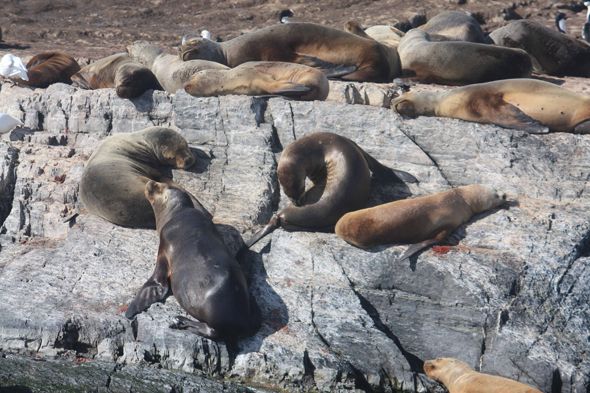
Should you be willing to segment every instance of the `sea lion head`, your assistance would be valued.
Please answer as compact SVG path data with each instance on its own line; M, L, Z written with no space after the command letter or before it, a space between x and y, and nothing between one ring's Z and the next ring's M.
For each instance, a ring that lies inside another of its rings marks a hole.
M222 87L224 84L223 70L210 69L208 70L204 70L197 72L191 76L189 80L184 86L185 91L190 94L196 96L207 96L220 95L223 91Z
M145 195L151 204L155 214L157 223L160 222L160 224L165 220L166 212L171 212L178 208L193 208L194 206L190 195L185 191L167 184L149 180L145 186Z
M473 185L464 187L464 196L466 201L474 212L477 213L492 209L506 202L506 195L504 192L496 190L495 188L487 185Z
M164 163L171 165L174 165L182 169L188 168L194 164L195 160L185 139L177 132L171 129L165 128L160 128L151 136L150 141L159 160Z
M181 46L178 50L179 57L184 61L191 60L207 60L220 63L226 65L226 60L218 43L214 41L200 37L188 36L184 36L182 42Z
M451 358L437 358L439 359L425 361L423 367L426 375L435 380L444 383L445 385L464 373L467 372L473 371L468 365L459 360Z
M278 172L278 176L281 180L281 186L284 192L295 206L302 207L306 202L306 195L305 182L307 174L305 170L305 166L298 162L298 157L287 151L286 155L284 151L277 170Z

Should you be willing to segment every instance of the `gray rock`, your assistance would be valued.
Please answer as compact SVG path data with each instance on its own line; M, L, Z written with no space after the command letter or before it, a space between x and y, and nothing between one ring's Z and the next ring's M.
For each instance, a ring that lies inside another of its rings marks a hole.
M438 391L440 386L422 373L422 361L442 356L459 358L478 370L515 379L545 391L578 392L590 385L588 353L590 250L587 183L590 176L590 141L587 136L567 134L530 135L493 126L439 118L402 119L389 109L332 102L303 102L245 97L196 98L184 93L150 92L134 101L121 100L110 90L88 92L57 84L46 90L13 87L5 82L0 93L0 110L26 121L27 128L10 134L12 146L6 141L0 142L0 184L7 215L0 234L0 353L8 357L0 360L0 386L26 385L33 389L52 372L63 377L55 392L75 383L105 391L176 391L255 390L255 385L288 391ZM404 198L421 196L463 185L485 183L507 192L510 203L505 207L481 214L456 230L449 242L456 245L428 250L406 262L397 261L408 245L389 245L362 251L342 241L335 234L276 231L246 254L241 262L263 315L262 330L232 347L175 329L174 315L185 314L173 297L152 306L132 324L123 316L126 305L153 271L158 241L155 231L118 227L86 213L67 225L60 220L77 207L77 185L84 163L100 141L112 133L133 131L153 124L177 128L190 143L198 163L188 171L172 170L174 180L193 193L209 210L233 252L277 211L289 203L279 188L275 170L283 148L296 139L319 131L331 131L350 138L386 165L413 173L421 183L408 185L389 184L374 178L369 206ZM245 382L248 388L233 385L226 380ZM47 362L35 362L26 356L41 357ZM218 381L202 380L202 376L223 379ZM40 371L25 375L26 367Z

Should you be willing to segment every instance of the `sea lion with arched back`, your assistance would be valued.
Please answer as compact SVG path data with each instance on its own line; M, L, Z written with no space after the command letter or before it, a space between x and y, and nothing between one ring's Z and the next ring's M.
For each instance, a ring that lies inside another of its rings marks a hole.
M423 367L426 374L431 378L442 383L446 386L450 393L541 393L540 391L525 384L502 377L477 372L463 362L456 359L448 358L440 358L435 360L429 360L425 362Z
M532 58L534 71L541 73L558 76L569 76L590 77L590 45L582 41L544 26L537 22L529 20L518 20L494 31L489 35L495 44L500 46L525 50Z
M184 87L187 93L197 96L214 96L231 94L262 95L272 94L285 96L297 100L325 100L329 92L329 83L325 75L318 70L307 66L293 63L277 62L247 62L235 68L226 70L205 70L198 72L192 76Z
M210 61L201 60L183 61L176 56L166 53L156 46L146 41L136 41L131 44L127 44L126 49L131 58L139 62L150 69L154 74L165 91L174 94L178 90L183 88L193 74L206 69L219 69L228 70L226 66Z
M159 237L159 246L155 271L148 281L144 284L126 310L125 316L130 319L156 302L163 300L170 289L181 307L198 320L197 322L178 315L179 327L213 340L232 340L254 334L261 326L261 313L254 300L250 297L244 273L236 260L227 248L222 237L211 220L211 216L198 209L194 209L192 198L186 191L161 183L150 181L145 185L145 196L153 208L156 219L156 227Z
M433 83L453 85L462 85L485 82L502 79L530 77L532 72L532 62L530 56L523 50L469 42L452 41L432 42L428 33L420 29L411 29L403 38L398 48L403 76L412 77L424 83Z
M225 42L218 43L198 37L185 37L178 54L183 60L198 59L214 61L233 68L243 63L251 61L278 61L302 64L322 69L327 77L340 77L344 80L378 82L390 82L391 69L383 46L374 41L353 35L347 32L325 26L309 23L290 23L270 26L254 32L245 34ZM337 65L344 65L343 69Z
M96 61L84 67L73 76L71 80L88 89L115 88L117 95L122 98L133 98L141 96L146 90L163 90L155 76L149 69L138 62L131 59L127 53L119 53Z
M151 127L137 132L113 135L104 140L93 153L86 164L79 185L79 190L82 203L87 212L97 215L113 223L124 226L151 228L155 227L156 221L150 204L144 194L145 184L150 180L156 180L181 188L162 172L165 167L176 166L183 169L192 166L194 158L186 141L181 135L172 129L161 127ZM193 196L194 207L206 211Z
M390 106L400 114L413 117L420 116L433 116L454 118L481 123L495 124L507 128L522 130L531 133L545 133L549 131L568 132L579 134L590 134L590 97L547 82L533 79L512 79L465 86L442 92L431 92L423 91L405 93L393 100Z
M479 43L489 43L479 23L472 17L462 12L454 11L445 11L433 17L425 25L418 27L428 33L433 41L442 41L446 40L453 41L461 41Z
M18 78L12 79L20 84L40 88L46 88L50 85L56 83L72 84L71 77L80 70L80 66L73 57L65 53L59 52L45 52L35 55L26 65L29 81Z
M335 231L340 238L361 248L369 248L381 245L395 243L413 243L399 259L402 260L410 257L421 250L444 241L449 234L476 214L496 207L506 201L506 196L503 192L499 192L492 187L483 185L472 185L453 189L427 196L396 201L373 207L350 212L342 216L336 224Z
M411 174L386 167L368 154L355 143L349 139L330 132L318 132L298 139L287 146L281 156L277 169L279 182L284 192L293 203L281 211L262 229L246 242L245 247L249 247L271 232L280 227L288 231L323 231L330 230L342 216L348 212L364 207L370 194L371 170L379 178L394 182L418 182ZM308 176L314 185L306 191L305 181Z

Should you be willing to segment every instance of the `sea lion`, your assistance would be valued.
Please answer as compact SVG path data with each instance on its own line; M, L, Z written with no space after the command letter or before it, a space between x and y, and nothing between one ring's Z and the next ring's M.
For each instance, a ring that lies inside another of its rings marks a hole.
M205 70L198 72L192 76L184 87L187 93L198 96L212 96L232 94L261 95L271 94L280 95L299 100L325 100L329 92L329 83L325 75L318 70L307 66L293 63L277 62L246 62L235 68L224 70Z
M431 19L425 25L418 27L428 33L433 41L462 41L478 43L491 43L486 41L486 37L479 23L472 17L462 12L454 11L446 11L437 15Z
M523 50L476 43L454 41L432 42L428 33L420 29L412 29L402 38L398 51L404 76L413 76L421 82L454 85L462 85L485 82L502 79L530 77L532 72L532 63L529 55Z
M163 90L155 76L149 69L138 62L131 59L127 53L119 53L99 60L84 67L74 75L72 76L71 80L88 89L115 88L118 96L122 98L133 98L141 96L146 90Z
M386 51L377 42L353 35L341 30L310 23L290 23L274 25L251 33L245 34L225 42L218 43L198 37L191 38L185 37L178 54L183 60L198 59L214 61L233 68L248 61L279 61L297 63L319 68L329 77L340 77L344 80L378 82L387 82L392 80ZM343 64L345 68L337 67Z
M424 363L424 372L431 378L442 383L446 386L450 393L541 393L540 391L522 383L505 378L477 372L463 362L456 359L448 358L441 358L434 360L429 360Z
M61 83L72 84L71 76L79 71L80 67L74 58L65 53L59 52L45 52L34 56L26 65L27 68L28 80L24 80L20 78L12 78L20 84L40 88L46 88L50 85L56 83Z
M191 166L194 162L194 158L187 143L182 136L172 129L161 127L151 127L134 133L112 135L104 140L93 153L86 164L79 185L79 190L82 203L86 210L118 225L133 227L154 228L156 223L151 205L144 195L145 184L150 180L157 180L181 188L162 172L164 166L176 166L183 169ZM195 208L204 209L194 197Z
M393 100L390 106L400 114L411 116L434 116L455 118L474 122L495 124L504 127L522 130L532 133L545 133L549 130L582 134L590 133L590 97L580 94L568 89L543 81L531 79L511 79L461 87L443 92L408 92Z
M361 248L368 248L391 243L416 243L409 247L399 260L403 260L410 257L421 250L444 241L448 235L458 227L469 220L475 214L495 208L506 201L506 195L489 186L483 185L470 185L449 190L428 196L396 201L373 207L355 211L346 214L336 223L335 232L340 238Z
M193 74L206 69L229 69L226 66L210 61L203 60L183 61L176 56L168 54L164 52L156 46L146 41L137 41L125 47L131 58L139 62L150 69L155 75L157 79L165 91L174 94L178 90L183 88ZM211 40L206 41L213 42Z
M534 70L539 73L558 76L571 76L590 77L590 46L584 42L544 26L540 23L529 20L518 20L494 31L489 35L495 44L505 47L524 49L532 58Z
M244 244L248 248L265 236L280 227L288 231L329 231L345 213L361 208L365 205L370 193L371 171L380 178L394 182L417 182L415 178L406 172L394 170L384 166L349 139L330 132L318 132L301 138L289 144L282 154L277 168L279 182L284 192L288 196L292 203L271 219L269 223ZM306 176L312 181L313 186L306 191L305 186Z
M261 327L261 313L254 300L250 298L244 273L236 260L226 247L223 238L214 225L210 216L195 208L189 194L183 190L150 180L145 186L145 195L151 204L156 218L156 227L160 240L155 271L148 281L144 284L126 310L125 316L130 319L154 303L164 299L170 288L180 306L199 321L193 321L178 315L179 327L213 340L232 340L254 334Z

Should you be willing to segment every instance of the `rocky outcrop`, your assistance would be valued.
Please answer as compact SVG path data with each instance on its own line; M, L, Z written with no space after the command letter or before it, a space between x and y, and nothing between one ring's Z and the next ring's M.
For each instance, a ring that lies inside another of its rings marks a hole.
M84 91L60 84L41 91L4 84L0 96L0 110L24 121L28 128L8 134L0 144L0 188L10 196L2 202L10 207L0 234L0 351L0 369L14 378L0 377L0 386L26 385L19 368L32 368L29 386L36 392L36 381L52 373L74 378L78 369L89 385L108 391L141 390L140 380L150 381L162 391L180 391L180 381L198 381L239 389L231 383L289 391L313 390L322 391L442 391L441 387L422 372L422 361L442 356L459 358L478 370L515 379L548 392L581 392L590 385L589 343L590 223L587 212L590 202L586 189L590 175L590 137L568 134L530 135L493 126L439 118L402 119L390 109L333 102L303 102L245 97L196 98L183 93L149 92L136 100L120 100L112 90ZM67 224L60 219L77 208L77 184L87 159L100 140L113 133L129 132L153 125L171 126L183 134L192 147L198 163L187 171L173 170L174 180L193 193L214 216L216 224L233 250L289 202L279 189L275 168L283 148L295 139L319 131L331 131L349 137L384 164L413 173L421 183L408 185L390 184L374 178L369 205L418 196L475 183L489 184L508 193L509 205L479 215L453 233L453 246L432 248L405 262L397 260L408 245L391 245L362 250L343 242L333 233L291 233L278 229L240 260L264 318L261 331L230 346L175 329L174 315L185 314L173 297L152 306L132 324L122 316L126 306L153 271L158 241L155 231L119 227L86 213ZM121 384L105 383L120 375Z

